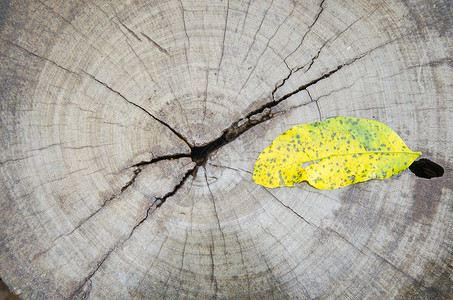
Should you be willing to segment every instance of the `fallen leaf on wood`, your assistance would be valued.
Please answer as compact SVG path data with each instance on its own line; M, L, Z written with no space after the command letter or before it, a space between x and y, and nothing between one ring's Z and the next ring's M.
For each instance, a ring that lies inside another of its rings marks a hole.
M315 188L322 189L335 189L356 183L374 179L385 179L404 171L422 153L412 152L392 129L379 121L346 117L328 118L321 122L298 125L276 138L271 145L261 152L256 162L253 177L255 183L268 187L294 186L295 183L306 181Z

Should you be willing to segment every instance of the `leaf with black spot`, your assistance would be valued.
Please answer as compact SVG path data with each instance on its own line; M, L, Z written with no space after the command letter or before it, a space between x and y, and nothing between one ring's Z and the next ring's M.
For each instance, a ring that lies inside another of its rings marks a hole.
M256 162L256 166L253 175L255 183L268 187L294 186L295 183L306 181L314 187L321 189L335 189L352 184L373 179L385 179L400 173L410 165L421 153L411 151L391 128L379 122L371 120L345 117L329 118L322 122L297 125L282 135L276 138L271 145L260 154ZM306 168L302 167L302 163L310 163Z

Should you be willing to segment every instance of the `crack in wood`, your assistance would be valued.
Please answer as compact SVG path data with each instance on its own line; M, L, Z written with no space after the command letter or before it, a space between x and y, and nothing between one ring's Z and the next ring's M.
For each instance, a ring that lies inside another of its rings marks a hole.
M147 35L145 33L141 32L141 34L161 52L164 54L165 54L170 57L171 57L170 53L164 48L157 43L157 42L152 39Z
M115 10L115 14L116 18L118 21L118 23L113 21L110 15L108 14L91 0L89 0L98 10L102 12L102 13L111 24L119 30L126 38L125 42L129 47L134 54L144 67L152 82L159 86L160 88L160 83L156 82L148 69L141 58L140 58L136 52L130 44L128 40L130 40L128 36L124 33L122 29L118 24L119 23L123 25L126 29L128 29L121 21L116 12ZM96 48L95 46L87 42L90 40L87 36L82 33L80 33L85 39L90 47L91 47L96 50L99 54L103 56L107 56L110 59L109 53L105 53ZM135 81L133 78L126 70L122 65L122 64L117 65L128 75L132 78L133 81ZM138 35L133 31L131 30L131 34L136 35L138 39L139 39ZM114 48L113 44L110 46Z
M174 160L182 158L189 158L192 156L188 153L178 153L180 154L166 155L157 157L152 159L148 161L141 161L125 169L127 169L137 167L141 167L147 165L156 163L160 161L167 160Z
M0 161L0 166L7 163L20 161L23 160L28 159L36 156L25 156L27 157L22 157L13 159L9 159L2 161Z
M187 39L189 48L190 48L190 41L187 30L185 16L185 11L184 6L181 0L179 0L180 6L181 6L183 26L184 31L186 38ZM187 57L187 52L185 54L186 58L187 63L188 62ZM187 51L186 46L185 48L184 46L185 51Z
M164 245L167 241L168 239L168 235L164 235L164 240L161 244L153 261L150 266L145 273L139 282L137 286L136 292L136 298L140 298L138 297L139 290L143 283L146 278L151 271L154 265L162 250ZM154 240L153 241L154 243Z
M408 274L393 264L385 258L371 249L365 245L362 247L367 250L377 258L388 265L392 268L397 271L404 276L410 279L411 281L419 283L419 281L412 276ZM339 238L348 244L361 254L366 256L366 254L359 248L335 230L329 227L325 228L332 233L333 233Z
M291 72L283 81L283 82L277 85L272 92L272 96L273 100L267 104L271 107L278 105L282 101L302 91L307 90L307 88L315 84L320 81L325 79L329 77L338 71L342 68L350 65L366 56L372 52L398 40L398 38L386 42L359 55L343 64L339 65L334 69L328 72L313 80L308 83L301 86L297 89L283 96L278 99L275 99L275 94L279 88L283 86L285 81L289 79L290 77L295 71ZM296 69L296 71L304 67ZM256 109L258 110L262 108Z
M224 54L225 43L227 27L228 27L228 19L230 7L230 3L229 0L227 0L226 15L225 20L225 24L224 28L222 44L220 61L219 62L217 72L217 74L220 74L220 71L223 60ZM218 78L221 76L218 76L217 79L218 81ZM185 25L184 26L185 28ZM186 33L187 35L187 32Z
M44 250L39 252L33 256L32 261L36 260L37 258L46 253L55 246L56 241L65 236L69 236L76 231L93 217L99 213L100 211L104 209L109 202L117 198L123 194L128 188L134 184L137 177L143 169L139 168L133 171L134 174L130 180L116 193L104 201L98 209L97 209L88 216L78 223L69 233L61 234L55 238L52 242L50 247Z
M118 21L131 35L139 41L142 42L142 41L138 35L132 30L128 27L117 17Z
M184 265L185 255L188 239L188 235L189 237L187 226L185 229L185 236L182 250L181 257L181 263L179 268L178 277L179 279L184 268Z
M203 115L202 122L204 122L206 117L206 113L208 97L209 78L209 68L207 68L205 76L205 84L203 96Z
M127 39L126 38L126 42L129 47L134 55L140 62L140 64L141 64L148 75L151 81L152 82L161 88L162 88L160 84L154 79L149 70L146 66L146 65L142 59L140 58L138 54L134 49Z
M268 188L264 188L264 190L268 192L273 198L283 206L289 210L306 223L311 226L314 227L318 228L318 226L308 221L303 217L295 211L292 208L285 204L272 193Z
M71 70L60 65L56 62L45 57L39 55L15 43L0 37L0 39L6 43L15 47L30 55L35 57L43 61L44 61L48 62L57 67L67 72L77 76L79 76L81 75Z
M281 83L277 85L275 89L272 92L272 99L276 100L275 99L275 94L278 89L279 88L283 86L286 82L292 75L294 73L298 71L302 68L306 66L298 67L291 69L287 63L287 59L299 49L302 45L306 37L310 32L312 28L317 22L320 16L324 9L323 5L325 1L326 0L322 0L319 6L321 8L320 9L314 20L311 25L308 26L308 29L302 37L302 38L298 46L288 55L287 55L283 61L290 72L289 73L282 81Z
M292 71L281 83L276 85L274 89L271 93L273 100L266 103L260 107L248 113L245 117L241 118L234 122L226 129L222 133L218 138L202 146L192 146L185 137L174 129L168 124L153 115L141 106L129 100L119 92L115 90L107 84L101 81L91 74L84 72L93 79L121 97L127 102L139 108L154 119L166 127L184 142L190 149L190 155L183 154L179 154L164 156L158 159L147 161L143 161L133 166L139 166L153 163L157 161L185 157L190 157L197 166L204 166L211 155L220 148L233 141L245 132L255 126L272 118L275 114L270 110L283 101L317 83L322 80L326 79L344 67L350 65L376 49L384 46L389 43L395 41L393 40L370 50L316 78L293 91L275 100L275 93L291 75ZM316 101L321 120L322 116L319 106Z
M318 99L316 99L314 100L311 95L308 89L306 91L311 101L308 103L312 103L315 102L315 104L316 104L319 115L320 121L322 121L322 114L319 106Z
M129 100L123 95L118 91L117 91L111 87L106 83L101 81L95 77L96 76L90 74L83 70L81 71L85 73L85 74L114 93L120 96L124 100L128 103L140 109L144 112L150 116L155 120L160 123L167 128L185 143L189 148L192 147L185 137L174 129L168 124L160 119L156 117L147 110L141 106L132 101Z
M235 209L233 209L232 212L233 213L239 229L239 231L235 231L234 235L236 239L236 243L238 244L241 258L241 262L244 270L249 291L251 287L251 276L247 267L246 261L244 257L244 249L237 232L241 233L245 231L244 230L241 225L241 223L237 214L236 213Z
M244 172L249 174L253 174L253 172L246 170L238 168L235 168L227 166L219 165L211 163L207 163L210 165L215 167L228 169L233 170L240 173L240 172Z
M253 114L245 118L247 122L241 122L245 119L241 119L233 123L229 128L224 131L220 137L209 143L203 146L191 147L191 158L196 164L200 166L204 166L210 155L220 148L233 141L243 133L256 125L268 120L274 115L268 110L261 115L257 118L253 119L252 116L260 114L259 113Z
M214 245L213 236L211 232L211 239L212 245L208 248L210 249L211 267L211 281L214 286L214 296L215 300L217 298L218 288L218 284L217 280L215 276L215 264L213 254L214 249Z
M120 196L131 186L134 184L136 179L141 172L143 170L140 168L138 168L132 172L135 174L132 177L125 185L121 187L120 191L104 201L100 207L81 222L69 233L65 235L67 236L71 234L95 215L106 206L107 203Z
M276 236L266 227L261 223L261 227L263 230L265 232L274 239L276 243L280 245L286 253L290 254L291 253L282 241L281 239ZM294 268L289 262L285 255L281 255L283 262L287 265L287 269L288 271L297 282L298 286L303 286L301 282L299 281L298 277L295 273ZM277 223L281 226L283 226L283 224L277 219L275 219Z
M303 36L302 37L301 41L297 47L288 55L286 57L284 60L284 61L286 65L286 60L299 49L302 45L306 37L310 32L312 28L313 27L314 27L321 15L324 9L323 5L325 1L326 0L322 0L319 5L319 9L320 8L314 20L311 25L309 25L307 30ZM287 78L292 74L293 70L290 70L290 74Z
M312 57L311 61L308 66L308 67L305 71L305 73L309 71L314 63L316 59L318 59L321 52L328 43L333 42L338 38L345 32L348 30L359 21L364 17L362 16L361 16L349 25L343 30L336 35L334 39L330 38L326 41L323 44L318 50L315 56ZM294 73L304 68L306 65L303 66L298 68L297 68ZM373 11L370 15L371 15L375 12Z
M335 36L330 38L326 41L323 44L318 50L316 54L311 59L310 63L302 65L303 66L293 68L285 79L279 84L278 88L274 90L273 95L274 100L275 99L274 95L277 89L283 86L288 79L295 73L303 69L308 65L308 68L303 72L305 73L309 71L314 63L316 59L318 59L321 52L325 46L329 43L334 41L338 38L364 17L365 16L361 16L349 25ZM306 36L311 30L311 28L315 25L324 9L323 4L325 0L320 3L320 10L314 21L302 38L301 42L297 48L284 59L286 65L286 60L300 48ZM377 10L373 10L368 16L369 18ZM379 46L365 53L368 53L381 47ZM387 43L383 44L386 45Z
M375 49L372 49L355 58L344 64L338 66L330 71L311 81L301 86L297 89L285 95L278 99L273 98L273 100L266 103L260 107L252 111L245 116L236 121L229 127L223 131L220 137L202 146L190 146L191 151L190 155L193 161L199 165L204 165L212 153L213 153L220 148L233 141L245 132L255 126L272 118L277 113L272 113L271 109L283 101L294 95L323 80L328 78L335 73L344 67L349 65L362 58ZM274 97L275 91L282 85L277 85L271 93Z
M273 50L269 45L280 29L281 27L293 13L295 9L295 2L294 5L290 14L286 16L286 18L279 24L277 28L272 35L268 40L264 49L260 54L256 60L253 67L254 68L250 67L252 69L249 73L246 79L239 90L234 100L235 102L239 96L241 92L249 81L252 75L253 74L254 74L259 62L265 53L268 48L270 48ZM256 37L261 28L262 25L267 14L267 9L266 12L260 25L254 37L253 42L249 49L248 49L247 53L242 62L241 65L245 65L244 64L248 56L250 51L253 47L254 44L256 40ZM285 61L283 61L287 67L289 70L289 68ZM268 8L268 9L272 6L273 2L272 2Z
M207 177L206 168L204 174L204 175L206 183L209 193L210 193L213 206L214 213L219 231L221 234L223 242L224 249L224 253L225 259L227 262L226 245L226 241L224 233L222 229L220 220L218 214L214 195L211 190L209 184Z
M127 241L130 239L137 228L142 225L151 214L151 210L153 207L156 209L160 207L165 201L176 193L185 183L189 176L194 175L198 167L196 164L195 166L187 171L184 176L178 184L174 186L173 190L169 192L162 197L154 199L152 203L148 208L145 215L132 229L129 235L124 239L118 241L113 248L108 251L96 266L96 268L87 276L83 279L81 283L74 292L70 294L69 299L74 299L83 289L87 282L91 280L91 279L100 268L103 264L114 251L119 248ZM135 178L124 186L122 190L126 190L130 186L131 186L135 180Z
M80 285L76 288L74 292L69 295L68 299L72 300L80 294L84 294L79 298L83 299L87 299L85 298L89 295L91 288L91 279L99 269L105 261L116 248L118 246L118 242L113 248L108 251L97 265L95 269L84 279ZM89 286L90 288L88 291L84 290L85 285L89 282Z
M247 52L240 65L244 65L244 64L250 53L251 49L253 49L253 47L256 41L257 36L267 16L267 14L270 8L273 4L273 0L272 0L268 7L266 9L259 25L256 31L255 32L252 42L252 43L248 49Z
M42 0L37 0L38 4L39 3L49 11L56 16L61 19L66 23L73 28L73 30L79 34L80 34L85 38L87 37L79 31L79 29L73 25L71 21L70 21L66 18L57 12L54 8L49 6L41 1Z
M236 121L229 127L223 131L220 137L202 146L193 146L179 133L163 121L157 118L148 111L139 105L129 100L119 92L115 90L107 84L101 81L94 76L84 71L83 72L97 82L118 95L130 104L139 108L154 119L166 127L182 140L183 140L190 149L190 154L181 154L167 155L151 159L153 160L139 162L132 166L136 168L134 175L130 181L123 186L118 194L106 200L100 208L81 223L81 225L98 212L110 201L122 193L134 183L136 178L141 171L142 166L154 163L160 161L189 157L196 163L194 167L187 171L181 181L169 192L160 198L156 198L148 208L145 215L132 229L130 233L126 238L119 241L114 247L110 249L97 265L95 269L86 277L71 295L70 299L82 292L84 287L91 279L110 255L113 252L131 238L136 229L150 216L152 208L157 209L179 190L190 176L195 176L199 167L205 165L210 155L223 146L233 141L246 131L255 126L272 118L274 114L271 109L286 99L331 76L345 66L349 65L371 52L371 50L348 62L335 68L319 77L301 86L297 89L285 95L278 99L275 99L275 93L291 75L292 71L284 81L275 87L271 94L273 100L265 104L249 113L244 117ZM281 202L271 193L283 206L290 210L309 225L313 226L315 225L309 222L289 207ZM219 220L213 198L214 208L219 228L225 244L225 238L221 229ZM216 291L218 288L213 267L212 272L212 279ZM214 266L213 255L214 244L211 245L210 252L213 266ZM212 195L207 179L205 173L205 179L209 190ZM73 231L80 227L78 225Z
M135 230L149 217L152 208L155 207L156 209L160 207L165 201L176 193L184 184L189 177L190 176L194 176L195 178L197 171L198 167L196 164L195 166L187 171L179 183L174 186L173 190L169 192L162 197L154 199L154 200L151 205L150 205L146 211L145 217L140 220L133 228L131 232L124 242L128 240L132 235Z

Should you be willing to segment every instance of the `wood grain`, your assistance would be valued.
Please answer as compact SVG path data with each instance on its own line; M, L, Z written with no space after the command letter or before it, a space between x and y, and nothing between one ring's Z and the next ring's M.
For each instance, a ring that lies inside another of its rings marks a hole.
M447 1L336 1L274 1L98 0L70 1L21 0L0 2L0 188L0 278L22 299L207 299L211 298L278 299L393 299L453 298L451 257L453 250L452 170L453 166L452 31L451 4ZM445 176L429 180L417 177L408 171L387 180L367 182L332 191L318 191L304 183L292 188L268 189L253 183L252 172L256 158L277 136L297 124L315 122L335 115L378 120L395 130L410 148L444 167Z

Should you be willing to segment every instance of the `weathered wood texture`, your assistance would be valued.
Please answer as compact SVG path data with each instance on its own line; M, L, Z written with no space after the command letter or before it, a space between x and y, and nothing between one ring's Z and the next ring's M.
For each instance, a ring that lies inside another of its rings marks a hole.
M0 108L0 277L23 299L232 298L318 298L325 299L452 298L453 208L452 198L453 176L452 22L451 1L358 1L354 0L290 1L87 0L81 1L17 0L0 2ZM316 190L304 183L292 188L267 189L253 183L251 175L257 155L280 134L297 124L312 122L335 116L349 116L379 120L394 129L411 148L445 167L445 176L429 180L418 178L408 171L384 181L373 181L331 191Z

